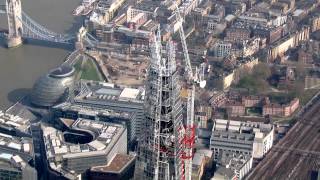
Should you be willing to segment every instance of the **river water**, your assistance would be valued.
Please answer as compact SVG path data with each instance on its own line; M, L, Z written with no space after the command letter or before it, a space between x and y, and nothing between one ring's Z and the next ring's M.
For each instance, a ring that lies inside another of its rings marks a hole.
M60 47L55 47L49 44L41 42L25 44L19 47L11 49L6 49L4 39L0 39L0 109L7 108L29 92L37 78L51 69L60 65L71 49L68 49ZM39 23L51 30L58 33L67 33L72 34L81 26L82 20L79 18L74 18L72 15L72 11L82 0L22 0L22 10ZM5 14L0 14L0 29L7 28L7 22ZM4 4L3 0L0 0L0 4Z

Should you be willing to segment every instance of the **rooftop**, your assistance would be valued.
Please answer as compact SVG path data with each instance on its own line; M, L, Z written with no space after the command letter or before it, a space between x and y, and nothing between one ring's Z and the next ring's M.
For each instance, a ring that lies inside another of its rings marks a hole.
M30 133L29 129L31 122L32 121L36 119L36 117L28 110L21 105L22 104L17 103L11 107L5 112L4 112L0 110L0 127L10 130L15 129L13 130L17 130L21 132L29 134Z
M7 153L0 153L0 165L1 169L7 169L11 171L14 169L21 170L25 167L30 165L18 155L11 154Z
M74 74L75 70L73 67L67 66L63 66L59 67L50 71L49 75L52 77L57 78L62 78L72 76Z
M230 154L226 152L223 152L222 155L221 161L220 163L227 168L239 170L249 161L252 159L251 155L247 155L239 154L232 153Z
M256 138L263 138L265 135L270 133L273 129L273 128L272 124L266 124L258 122L245 122L232 120L216 119L214 122L214 126L212 130L213 131L212 136L213 137L221 138L221 137L229 139L236 139L253 141L255 137Z
M128 112L124 111L118 111L110 109L105 108L101 108L95 107L88 105L82 105L74 103L69 102L65 102L58 105L54 106L54 109L69 110L78 112L82 114L91 115L95 116L96 115L102 115L112 117L126 118L129 119L132 117L133 113Z
M110 172L120 172L126 167L134 161L135 157L130 155L122 154L116 154L108 165L104 166L99 166L93 167L92 166L91 171Z
M84 99L88 100L103 101L112 101L143 102L144 100L145 95L145 91L143 88L135 89L137 88L123 87L116 87L115 85L107 84L99 82L91 81L81 81L80 94L74 99L79 100Z
M4 152L12 154L18 154L24 159L28 161L29 160L33 158L33 142L31 138L23 137L18 137L0 133L0 147L2 147L2 152Z
M122 125L98 121L95 121L83 119L78 119L72 124L70 128L71 132L77 131L86 133L92 135L93 139L89 143L79 144L74 144L70 142L66 142L65 139L64 134L69 132L67 131L63 132L58 130L51 127L42 126L43 132L43 136L46 149L46 154L49 164L52 169L66 175L74 174L74 170L68 168L63 161L70 158L78 158L94 156L101 155L107 155L112 149L115 143L119 140L120 136L124 133L125 129Z

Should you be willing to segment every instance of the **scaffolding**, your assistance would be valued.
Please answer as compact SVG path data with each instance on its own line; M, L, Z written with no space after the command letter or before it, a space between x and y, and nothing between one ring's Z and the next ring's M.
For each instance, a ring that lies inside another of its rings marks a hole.
M182 122L182 104L180 98L180 90L178 74L176 67L174 44L170 41L167 42L166 46L162 46L159 27L157 32L150 40L151 58L150 66L148 72L148 80L146 86L145 112L146 118L145 133L138 145L138 155L135 172L135 179L154 179L158 180L181 179L182 172L180 167L182 163L180 156L182 152L183 145L177 140L183 137L179 129L184 128Z

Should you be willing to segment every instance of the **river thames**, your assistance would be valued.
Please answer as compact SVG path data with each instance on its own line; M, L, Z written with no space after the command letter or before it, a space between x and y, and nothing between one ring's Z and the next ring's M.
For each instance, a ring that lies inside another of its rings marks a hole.
M19 47L11 49L7 49L4 39L0 39L0 109L3 110L11 105L29 93L33 85L37 78L51 69L60 65L71 49L69 49L58 47L54 47L54 45L42 42L25 44ZM64 33L73 34L81 26L82 20L79 18L72 17L72 10L82 1L78 0L22 0L22 8L29 16L40 24L53 31L59 33ZM7 29L7 26L6 14L0 14L0 29ZM4 4L3 0L0 0L0 4Z

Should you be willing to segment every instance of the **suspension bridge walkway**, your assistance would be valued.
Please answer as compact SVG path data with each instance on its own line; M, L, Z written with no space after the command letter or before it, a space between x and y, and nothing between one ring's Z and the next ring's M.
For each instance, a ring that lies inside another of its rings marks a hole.
M22 23L22 27L21 29L20 36L24 39L30 39L63 44L68 44L72 45L76 42L77 38L76 34L62 34L56 33L48 29L44 26L38 23L34 20L26 13L23 11L21 11L21 16L16 16L16 19ZM86 42L86 46L92 47L96 45L99 41L93 36L88 33L87 32L83 38L83 41ZM6 11L6 9L5 5L0 5L0 15L2 14L6 14L10 13ZM4 36L8 34L8 30L0 29L0 36Z

